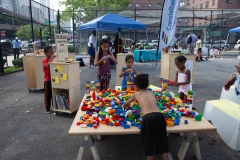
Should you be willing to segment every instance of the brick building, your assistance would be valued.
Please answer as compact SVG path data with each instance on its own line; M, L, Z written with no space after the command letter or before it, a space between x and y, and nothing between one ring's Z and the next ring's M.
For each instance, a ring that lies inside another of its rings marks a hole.
M131 0L128 6L128 8L134 10L135 13L136 11L136 21L141 22L148 25L147 26L148 32L154 32L158 33L159 29L159 26L161 15L160 15L163 3L164 0Z
M180 0L180 11L182 9L181 8L186 9L186 8L194 10L190 17L183 18L179 18L178 21L178 26L193 26L193 22L195 27L196 26L209 25L211 21L213 24L218 24L219 27L226 28L231 28L236 27L240 25L240 6L239 0ZM234 11L234 9L238 9L239 11ZM191 16L197 18L192 19ZM220 10L223 9L223 12L218 10Z

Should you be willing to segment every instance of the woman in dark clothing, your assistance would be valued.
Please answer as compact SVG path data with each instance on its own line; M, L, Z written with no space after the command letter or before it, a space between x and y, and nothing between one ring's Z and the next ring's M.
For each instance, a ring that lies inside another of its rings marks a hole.
M122 40L123 39L119 38L119 34L117 34L116 33L115 38L112 49L116 50L115 51L114 55L116 58L116 54L121 53L123 53L123 45Z

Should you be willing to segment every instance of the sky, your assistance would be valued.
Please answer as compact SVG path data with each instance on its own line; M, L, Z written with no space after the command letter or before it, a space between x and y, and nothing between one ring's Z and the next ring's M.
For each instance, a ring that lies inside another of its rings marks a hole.
M55 9L53 10L58 10L58 8L61 12L62 11L64 10L64 6L60 6L57 4L61 1L64 1L62 0L52 0L50 1L51 5L51 8Z

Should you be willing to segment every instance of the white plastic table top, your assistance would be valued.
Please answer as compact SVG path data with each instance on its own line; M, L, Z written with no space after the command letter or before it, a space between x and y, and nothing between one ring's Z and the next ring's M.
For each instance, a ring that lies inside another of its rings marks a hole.
M117 127L113 126L108 126L100 123L97 129L92 128L94 127L81 128L81 127L77 125L77 123L82 115L86 112L85 111L81 111L80 107L75 117L70 129L68 133L68 135L72 136L83 135L114 135L133 134L140 134L140 129L139 129L136 127L132 126L128 129L125 129L120 126ZM167 132L170 133L189 132L211 131L216 131L216 127L215 127L211 124L204 118L202 118L202 121L195 121L195 119L193 118L185 117L181 117L181 121L179 126L169 127L167 127ZM184 120L188 120L188 124L184 124ZM83 100L80 105L81 108L83 102Z

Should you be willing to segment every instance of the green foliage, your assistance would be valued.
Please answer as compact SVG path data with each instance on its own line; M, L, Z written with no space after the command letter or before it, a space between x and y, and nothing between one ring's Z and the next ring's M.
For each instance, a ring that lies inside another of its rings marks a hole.
M16 59L12 61L12 64L16 67L21 67L22 69L23 65L23 58L18 58L20 59Z
M17 19L7 15L0 14L0 24L3 24L14 25L12 24L16 25L20 25L20 21Z
M73 46L69 45L68 47L68 51L69 53L73 53L74 51L74 50Z
M24 68L14 67L16 66L12 66L10 67L4 68L4 72L5 74L10 73L21 70Z
M25 26L21 26L19 30L15 33L18 38L25 38L29 39L32 38L32 32L31 25L23 25ZM34 37L38 37L37 32L39 32L40 28L36 25L34 23L33 27L34 33Z
M98 15L103 15L110 12L114 13L114 9L122 9L126 7L127 7L130 2L130 0L80 0L65 0L60 3L66 7L65 12L62 12L61 17L61 21L65 21L70 20L73 15L72 11L74 10L75 11L79 8L83 9L82 10L82 14L81 12L80 15L75 12L75 17L78 17L79 20L79 15L82 22L87 22L97 17L95 16ZM102 10L100 11L94 12L94 10ZM120 11L116 11L115 13L118 12ZM107 11L110 10L112 11Z

